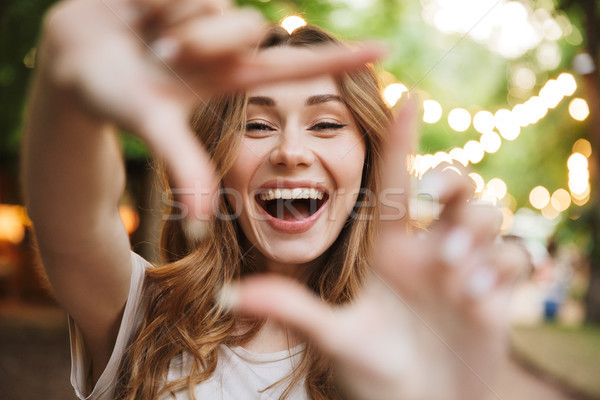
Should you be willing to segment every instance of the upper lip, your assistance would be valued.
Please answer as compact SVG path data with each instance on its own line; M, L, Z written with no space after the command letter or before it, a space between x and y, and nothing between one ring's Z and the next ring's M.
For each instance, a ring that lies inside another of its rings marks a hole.
M255 191L255 195L258 195L263 192L269 189L282 188L286 188L290 189L297 188L313 188L322 192L328 195L329 192L327 188L321 184L314 181L306 180L290 180L274 179L268 181L264 183Z

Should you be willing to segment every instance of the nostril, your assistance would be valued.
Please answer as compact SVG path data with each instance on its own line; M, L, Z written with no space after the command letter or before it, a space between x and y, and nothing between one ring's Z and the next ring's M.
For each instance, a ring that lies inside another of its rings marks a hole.
M303 143L286 141L281 143L278 147L274 149L270 156L270 160L273 165L278 167L293 168L301 166L310 166L314 161L315 157L311 150L302 144Z

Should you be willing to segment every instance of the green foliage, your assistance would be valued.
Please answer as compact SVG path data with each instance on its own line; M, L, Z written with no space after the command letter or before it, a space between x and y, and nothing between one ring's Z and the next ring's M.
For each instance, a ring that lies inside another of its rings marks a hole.
M28 81L32 70L25 65L25 58L30 63L33 58L32 48L34 48L39 31L42 17L45 11L56 0L3 0L0 6L0 124L0 156L17 153L22 118L23 106Z
M494 112L501 108L509 108L535 94L546 80L569 68L570 60L578 48L562 40L560 44L563 55L563 64L554 71L545 72L536 68L535 55L533 51L515 61L508 61L489 51L486 47L460 35L444 35L425 23L421 17L421 5L419 1L372 0L367 8L340 0L237 0L238 5L257 8L271 21L277 23L287 15L296 14L303 16L308 22L322 26L347 40L375 39L386 44L391 51L381 67L409 87L418 91L423 99L432 98L440 102L445 110L442 120L434 125L423 124L421 131L420 152L446 151L456 146L463 146L468 140L480 138L472 127L464 133L456 133L449 128L445 118L449 110L456 107L466 108L473 114L482 108ZM544 185L551 191L567 185L566 161L574 141L583 134L583 124L572 121L566 113L567 100L538 124L523 129L519 138L513 142L503 141L503 147L495 154L488 154L480 164L473 167L487 180L498 176L507 182L509 191L521 205L526 205L529 191L535 186ZM7 0L0 5L1 37L0 85L2 96L0 111L0 154L16 154L18 146L24 97L31 70L24 65L24 59L35 45L42 15L55 0ZM511 68L524 65L533 68L538 74L538 85L527 93L511 93L508 77ZM124 135L122 141L126 158L138 159L148 157L148 151L140 141L128 135ZM575 13L575 23L581 18Z

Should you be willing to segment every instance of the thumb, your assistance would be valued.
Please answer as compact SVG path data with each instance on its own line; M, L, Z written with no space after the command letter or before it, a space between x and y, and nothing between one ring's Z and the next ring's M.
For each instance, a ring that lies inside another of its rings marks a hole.
M335 311L304 286L297 282L284 277L267 275L245 278L240 285L226 285L219 292L217 298L220 304L236 312L264 318L272 318L305 334L309 337L323 350L333 356L337 356L340 351L337 341L339 341L337 318Z

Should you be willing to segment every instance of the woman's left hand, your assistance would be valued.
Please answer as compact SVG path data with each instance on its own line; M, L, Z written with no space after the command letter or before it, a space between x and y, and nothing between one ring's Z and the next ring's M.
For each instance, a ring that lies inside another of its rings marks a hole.
M408 214L398 207L382 209L382 220L374 255L373 268L362 292L352 304L341 307L329 307L299 283L282 277L266 276L248 278L236 290L234 309L239 312L271 317L306 334L334 360L341 389L351 398L365 400L480 399L486 391L494 391L489 382L495 367L505 349L506 312L511 286L519 272L529 261L520 246L498 242L498 232L501 219L494 207L468 202L473 192L471 184L457 173L448 170L431 175L428 183L435 188L444 207L439 219L425 236L410 233L407 227ZM384 194L399 193L405 205L409 178L405 172L416 115L414 103L409 103L400 112L391 131L384 167ZM398 201L385 203L399 205Z

